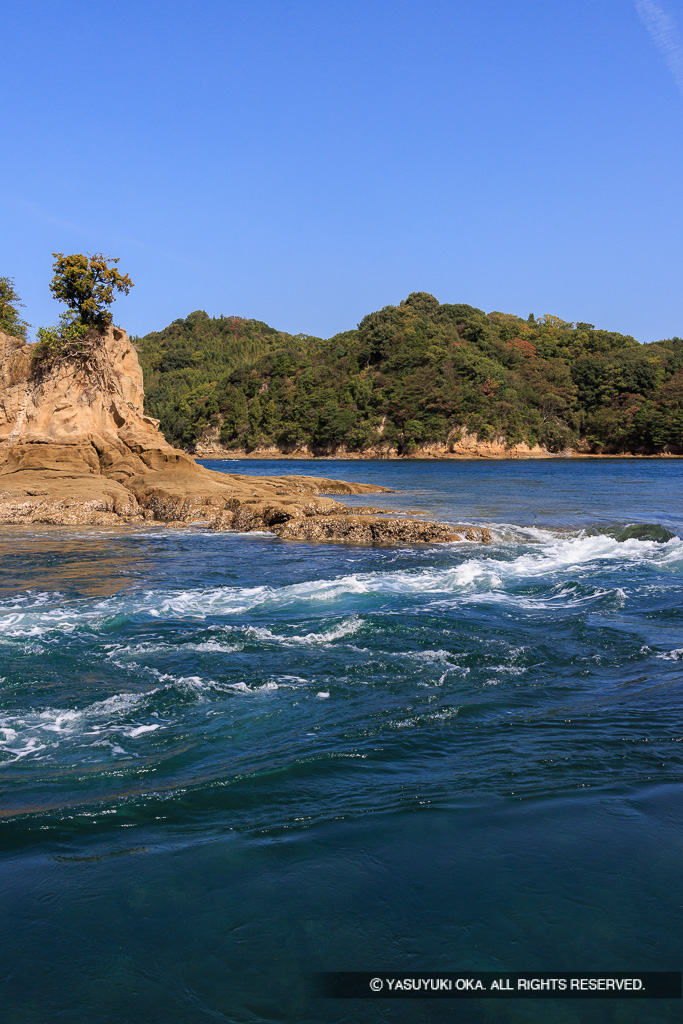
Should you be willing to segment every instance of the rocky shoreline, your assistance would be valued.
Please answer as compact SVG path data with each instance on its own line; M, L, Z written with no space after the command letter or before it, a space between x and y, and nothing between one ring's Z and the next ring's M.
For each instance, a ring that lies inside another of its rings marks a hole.
M230 449L214 442L198 442L191 451L196 459L224 461L275 460L396 461L424 460L445 461L460 461L483 460L495 461L541 459L606 459L665 458L670 459L683 458L683 452L665 451L656 453L638 452L592 452L575 449L566 449L560 452L553 452L539 446L532 448L526 445L508 445L503 442L478 442L475 437L470 443L452 446L440 444L423 446L409 453L400 453L394 447L372 447L359 452L341 447L332 452L316 452L305 446L290 450L270 446L247 451L243 449Z
M499 459L542 458L558 457L557 455L538 445L531 447L525 443L510 445L504 439L498 438L488 441L479 440L476 434L470 434L465 430L461 431L459 438L448 443L435 443L422 446L409 453L400 453L397 447L389 444L372 446L360 452L341 446L332 452L317 453L306 444L287 451L275 445L258 448L248 452L244 449L229 449L219 443L217 430L211 427L201 440L197 442L192 452L198 459L301 459L382 460L411 459L467 459L476 458Z
M170 525L202 525L217 530L246 532L268 530L284 539L369 544L435 543L464 540L490 542L488 530L390 517L384 509L350 509L328 496L388 492L388 488L308 476L255 477L211 471L199 465L191 456L170 446L160 433L157 422L144 414L142 374L136 353L124 331L110 327L89 352L87 361L74 356L55 360L48 371L37 372L32 359L33 346L0 332L0 525L45 524L75 526L116 526L155 522Z

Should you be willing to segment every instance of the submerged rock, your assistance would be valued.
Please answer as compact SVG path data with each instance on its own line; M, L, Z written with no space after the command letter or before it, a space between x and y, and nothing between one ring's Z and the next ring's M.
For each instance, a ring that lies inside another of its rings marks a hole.
M616 536L617 543L633 539L644 541L652 541L664 543L672 539L675 534L658 524L632 524L619 531Z

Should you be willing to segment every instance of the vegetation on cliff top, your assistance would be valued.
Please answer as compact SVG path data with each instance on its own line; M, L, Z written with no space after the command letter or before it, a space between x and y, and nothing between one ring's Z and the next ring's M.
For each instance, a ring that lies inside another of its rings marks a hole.
M38 342L32 356L34 366L43 371L58 359L69 358L80 358L86 361L101 339L102 334L114 319L110 307L115 299L115 291L127 294L134 285L129 276L121 274L116 267L119 259L105 256L101 253L91 254L71 254L53 253L53 277L49 287L55 299L64 303L68 307L60 316L58 325L37 330Z
M232 317L210 318L201 310L137 341L144 373L148 409L172 443L191 447L211 425L220 426L220 440L226 447L253 449L267 444L290 450L305 444L322 453L344 446L357 452L375 445L393 445L404 454L431 442L453 443L464 429L484 440L503 437L509 442L539 443L555 451L578 445L595 452L683 450L683 339L675 338L642 346L632 337L597 329L589 323L569 323L550 315L526 319L500 312L488 313L465 304L441 304L432 296L419 291L397 305L367 315L356 329L325 339L282 334L260 322Z
M8 277L0 277L0 330L11 336L26 339L29 324L21 318L18 310L23 307L13 279Z

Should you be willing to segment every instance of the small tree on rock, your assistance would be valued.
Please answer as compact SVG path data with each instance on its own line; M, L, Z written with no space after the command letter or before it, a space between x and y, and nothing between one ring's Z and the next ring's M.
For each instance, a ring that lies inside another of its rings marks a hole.
M58 325L50 328L39 328L37 332L38 342L32 354L32 362L36 372L45 372L59 360L76 359L87 364L100 344L101 334L112 322L113 316L109 307L114 300L116 292L128 293L134 285L129 276L120 274L115 265L119 261L100 254L70 254L53 253L55 260L53 265L54 275L49 287L55 298L65 303L68 308L60 316Z
M0 277L0 330L12 336L26 339L28 324L20 317L18 309L23 307L15 287L13 279L6 277Z
M53 266L54 276L49 287L55 298L65 303L70 311L70 319L88 328L103 330L112 323L113 317L109 307L115 299L115 291L127 294L134 285L129 276L120 274L115 265L120 260L107 257L101 253L65 255L61 253L53 253L55 260Z

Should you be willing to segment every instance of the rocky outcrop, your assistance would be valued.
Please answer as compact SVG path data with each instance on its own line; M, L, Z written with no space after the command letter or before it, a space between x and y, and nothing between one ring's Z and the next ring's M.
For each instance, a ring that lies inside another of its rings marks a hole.
M403 544L451 542L467 540L490 543L492 538L489 530L478 528L459 528L460 532L455 532L456 528L450 525L403 519L386 519L375 516L360 516L352 513L343 515L333 514L325 517L317 515L303 519L293 519L275 529L281 539L315 541L334 541L357 544Z
M158 422L144 414L142 373L135 350L125 332L112 327L91 346L87 360L76 356L55 360L48 369L34 365L33 346L0 333L0 524L43 523L78 525L103 525L154 520L169 523L203 523L222 530L270 530L290 539L339 540L366 543L450 540L456 528L407 520L382 518L374 508L362 516L324 495L372 493L386 488L306 476L254 477L213 472L197 464L193 458L169 445L158 430Z

